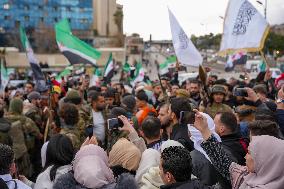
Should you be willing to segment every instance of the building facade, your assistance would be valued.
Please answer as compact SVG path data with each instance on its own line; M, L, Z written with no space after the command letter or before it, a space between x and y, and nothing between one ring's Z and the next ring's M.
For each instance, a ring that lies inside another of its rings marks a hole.
M93 11L93 16L95 21L93 25L94 30L96 30L98 36L102 36L113 37L123 33L123 14L122 12L123 6L116 3L116 0L93 0L93 9L97 11ZM119 19L119 15L115 14L119 12L122 14L120 18ZM117 18L114 17L117 15Z
M64 18L68 19L71 25L71 28L75 30L92 30L93 22L93 13L92 0L12 0L0 0L0 29L5 32L15 29L19 24L26 28L38 28L41 26L49 27L53 27L55 23Z

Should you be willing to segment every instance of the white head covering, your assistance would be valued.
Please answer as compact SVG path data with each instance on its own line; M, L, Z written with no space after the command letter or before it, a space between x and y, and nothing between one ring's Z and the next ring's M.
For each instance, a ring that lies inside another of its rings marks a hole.
M151 149L146 149L142 154L141 160L139 164L138 171L137 169L135 178L138 183L141 181L142 177L151 167L155 167L159 166L160 160L160 152L154 149L149 148Z
M161 148L161 154L164 150L165 149L172 146L179 146L184 148L184 146L180 143L178 141L170 140L166 140L168 141L163 142Z
M202 141L203 143L203 138L201 132L198 130L193 126L189 124L188 127L188 129L191 135L190 139L194 142L194 147L197 151L201 152L211 163L210 159L206 153L201 146ZM215 131L215 125L213 120L208 114L201 112L201 114L207 118L207 123L209 128L211 132L219 142L221 142L221 138L219 136Z
M44 168L46 163L46 156L47 148L49 141L48 141L44 143L41 149L41 158L42 162L41 160L42 164L43 169Z

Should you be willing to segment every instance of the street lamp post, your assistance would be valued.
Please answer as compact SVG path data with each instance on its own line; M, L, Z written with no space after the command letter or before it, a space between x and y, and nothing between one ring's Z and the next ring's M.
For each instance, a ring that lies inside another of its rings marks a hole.
M267 0L265 0L265 4L263 5L264 4L260 1L258 0L256 1L259 5L260 3L263 7L264 5L264 16L266 20L267 17Z

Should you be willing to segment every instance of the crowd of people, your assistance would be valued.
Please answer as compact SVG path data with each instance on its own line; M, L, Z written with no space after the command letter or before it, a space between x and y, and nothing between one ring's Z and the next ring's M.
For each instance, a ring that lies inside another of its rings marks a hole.
M232 78L227 80L214 75L209 75L205 83L198 77L180 84L176 77L162 77L158 80L136 83L133 87L125 83L101 83L96 86L90 86L90 78L85 74L78 80L71 80L59 82L55 80L55 74L51 76L50 86L39 90L32 81L27 81L23 87L7 87L1 96L0 107L0 189L7 189L128 189L251 189L255 188L278 189L284 188L284 114L284 74L275 80L271 78L270 70L260 73L256 78L250 78L247 74L244 80Z

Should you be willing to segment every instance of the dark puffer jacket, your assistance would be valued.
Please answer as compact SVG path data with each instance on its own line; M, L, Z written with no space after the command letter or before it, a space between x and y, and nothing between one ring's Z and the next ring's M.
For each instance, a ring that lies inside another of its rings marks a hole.
M112 183L105 185L98 189L138 189L138 186L133 176L127 173L123 173L117 178L116 183ZM88 189L76 181L73 174L70 172L68 172L57 179L56 183L54 184L53 189Z

